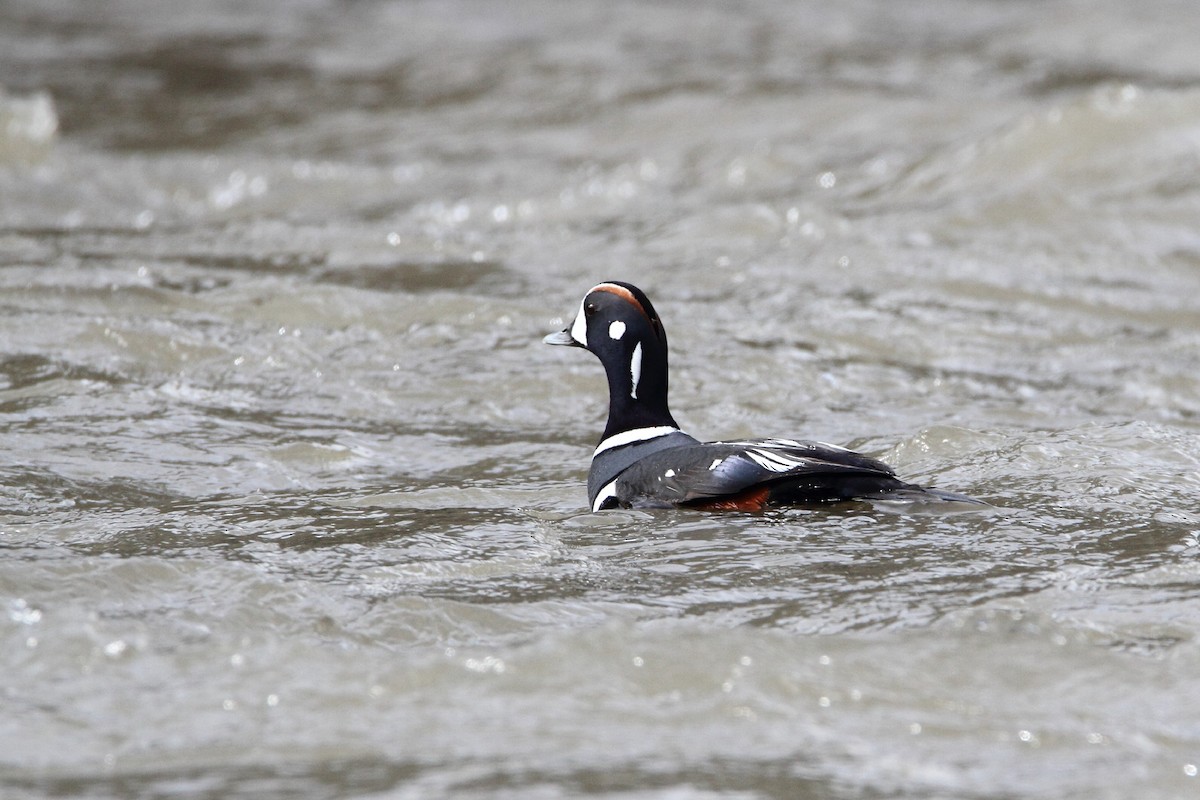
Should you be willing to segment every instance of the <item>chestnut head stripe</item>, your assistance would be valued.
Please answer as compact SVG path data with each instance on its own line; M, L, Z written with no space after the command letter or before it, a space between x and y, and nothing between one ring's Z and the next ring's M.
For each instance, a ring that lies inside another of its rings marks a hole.
M609 292L621 298L629 303L639 310L649 320L650 316L646 311L640 301L625 287L610 283L601 283L594 287L589 293L598 292Z

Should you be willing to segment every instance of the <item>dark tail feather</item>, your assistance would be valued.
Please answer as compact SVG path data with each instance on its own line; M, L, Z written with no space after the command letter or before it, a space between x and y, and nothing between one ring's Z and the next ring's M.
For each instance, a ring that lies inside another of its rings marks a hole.
M988 506L989 504L963 494L931 488L924 488L913 485L905 485L901 487L874 492L860 496L859 500L912 503L958 503L976 506Z
M766 505L815 505L851 501L906 503L952 503L976 506L988 506L988 504L965 495L936 489L927 489L901 480L890 474L871 472L852 473L835 471L827 473L805 474L801 479L784 481L772 485Z

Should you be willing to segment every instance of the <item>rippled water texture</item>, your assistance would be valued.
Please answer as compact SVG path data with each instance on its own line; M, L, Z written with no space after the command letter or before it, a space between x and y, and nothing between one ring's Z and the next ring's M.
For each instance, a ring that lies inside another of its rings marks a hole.
M0 5L0 792L2 797L771 798L1195 798L1200 792L1200 79L1194 2L919 2L214 2L15 0ZM600 279L629 279L648 290L671 333L675 416L698 437L801 436L844 444L887 459L908 479L982 497L992 509L958 514L858 506L761 514L586 512L585 471L605 415L601 369L587 353L540 345Z

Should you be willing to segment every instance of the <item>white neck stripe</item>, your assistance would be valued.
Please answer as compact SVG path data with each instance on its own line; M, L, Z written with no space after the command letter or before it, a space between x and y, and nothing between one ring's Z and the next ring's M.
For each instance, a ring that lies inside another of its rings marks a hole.
M634 429L615 434L602 441L594 451L593 458L606 450L637 442L644 441L680 431L678 428L670 426L654 426Z
M638 389L640 381L642 369L642 346L641 341L637 341L631 357L630 367L632 388L631 391L631 399L638 399Z

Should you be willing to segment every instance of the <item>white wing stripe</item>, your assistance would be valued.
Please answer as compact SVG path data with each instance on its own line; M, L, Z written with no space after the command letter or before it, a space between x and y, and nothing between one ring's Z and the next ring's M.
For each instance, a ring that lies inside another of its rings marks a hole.
M746 455L762 467L773 472L782 473L806 464L809 460L802 458L795 458L787 455L756 448L746 450Z

